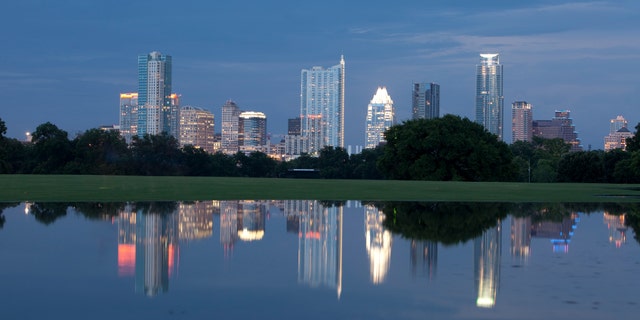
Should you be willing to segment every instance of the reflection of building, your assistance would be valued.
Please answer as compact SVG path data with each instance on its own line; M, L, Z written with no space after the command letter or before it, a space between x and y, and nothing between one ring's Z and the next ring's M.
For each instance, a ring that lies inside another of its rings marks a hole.
M478 297L476 303L477 307L490 308L495 306L500 277L501 249L501 222L499 221L496 226L483 232L482 236L475 239L474 243L476 287L478 293Z
M392 100L385 87L378 87L376 94L373 97L368 106L366 118L366 135L365 148L376 148L380 143L385 141L384 134L385 131L395 124L395 113Z
M573 213L569 216L563 217L562 222L544 221L539 222L532 225L531 233L532 237L541 238L549 238L552 244L554 252L568 252L570 241L579 220L577 213Z
M437 268L438 250L438 246L437 242L429 241L411 240L410 256L412 275L415 276L425 277L429 279L433 279L436 273Z
M220 242L224 249L225 256L228 256L232 251L234 245L238 238L237 229L238 231L238 206L237 201L220 201Z
M316 66L310 69L302 69L301 74L301 105L300 109L301 121L301 133L308 141L308 150L303 150L310 154L318 152L325 146L344 147L344 114L345 74L345 60L341 56L340 64L327 68Z
M627 227L625 223L626 214L618 215L613 215L605 212L603 216L604 223L606 224L609 232L609 242L613 242L617 248L622 247L620 246L626 242L626 237Z
M178 230L178 236L180 240L191 240L207 238L211 237L213 233L213 205L212 201L199 201L192 203L180 202L178 210L179 221Z
M123 276L132 276L135 270L135 292L141 292L149 296L154 296L161 292L168 292L169 279L173 274L178 259L177 230L177 213L163 214L147 213L140 210L135 212L131 206L127 205L124 211L120 213L118 224L118 275Z
M299 200L301 212L298 257L298 282L314 287L325 286L336 289L339 299L342 289L342 223L343 207L325 207L318 201Z
M525 217L512 217L511 222L511 253L512 257L521 260L521 262L526 262L531 253L530 251L531 237L531 216Z
M386 215L374 206L370 205L365 205L365 232L366 248L370 262L370 268L371 280L373 284L378 284L383 283L390 267L392 244L392 234L382 226Z
M480 54L480 65L477 65L476 71L476 122L484 126L487 131L498 136L499 140L503 140L503 105L504 101L503 90L503 69L499 59L499 54Z
M265 229L265 221L267 208L265 203L251 200L238 201L238 217L237 228L238 238L244 241L249 241L260 240L264 237Z
M136 213L131 211L131 209L128 205L125 211L120 212L118 219L118 276L133 276L135 271L136 253Z

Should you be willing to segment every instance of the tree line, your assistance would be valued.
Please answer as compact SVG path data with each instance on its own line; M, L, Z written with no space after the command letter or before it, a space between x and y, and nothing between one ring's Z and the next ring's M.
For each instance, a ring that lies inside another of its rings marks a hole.
M349 155L343 147L325 147L315 156L304 154L290 161L278 161L261 152L226 154L220 152L211 154L189 145L180 148L177 139L165 133L134 138L130 145L115 131L90 129L70 139L67 132L48 122L38 126L31 136L31 144L5 137L6 125L0 118L0 174L85 174L96 175L201 176L274 177L297 177L295 169L305 169L313 173L312 177L328 179L380 179L454 181L580 182L619 183L640 183L640 139L637 134L640 124L636 128L636 134L627 140L627 150L569 152L569 146L561 139L544 139L535 136L531 142L518 141L508 146L478 124L467 119L452 115L446 115L440 118L408 120L385 131L385 143L373 149L365 149L361 153Z

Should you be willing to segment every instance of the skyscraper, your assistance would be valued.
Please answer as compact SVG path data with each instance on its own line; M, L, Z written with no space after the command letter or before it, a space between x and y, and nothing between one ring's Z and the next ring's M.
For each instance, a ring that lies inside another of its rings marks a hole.
M138 93L120 93L120 114L119 119L120 133L122 137L124 137L127 143L131 143L132 137L137 136L138 118Z
M385 87L378 87L377 91L368 106L366 120L366 139L365 148L374 148L384 141L384 132L390 127L395 124L395 112L393 106L393 102Z
M440 114L440 86L435 83L413 83L412 100L412 119L419 119L423 118L428 119L438 118Z
M171 122L165 125L166 120L172 118L171 112L176 109L171 107L172 103L171 93L172 83L172 58L168 55L163 55L159 52L154 51L148 54L138 55L138 136L142 136L146 134L159 134L164 131L168 133L177 133L177 129L171 128ZM173 119L177 120L177 115L174 115Z
M499 140L503 140L503 105L504 101L503 90L503 69L499 59L499 54L480 54L480 65L477 65L476 82L476 122L484 126L489 132L498 136Z
M200 148L209 153L214 153L214 115L210 112L201 108L189 106L181 107L180 114L180 129L179 138L180 146L191 145L197 148Z
M230 154L234 154L239 151L238 138L238 117L241 111L236 103L229 99L222 107L221 132L221 148L223 153Z
M267 119L265 114L261 112L250 111L246 111L239 114L238 133L238 143L240 150L246 152L259 151L263 152L266 148L267 140L266 128L267 124Z
M538 136L547 139L561 138L568 144L570 144L570 152L582 151L582 147L580 139L578 138L578 134L575 130L569 110L559 111L555 110L555 117L550 120L536 120L532 121L532 126L533 136Z
M628 122L624 117L619 115L614 119L610 120L610 134L604 137L604 150L607 151L615 149L626 149L626 139L632 137L633 137L633 133L628 130L627 126Z
M301 106L300 111L302 136L308 138L308 153L313 154L317 152L325 146L344 147L344 105L345 83L345 61L341 55L340 64L327 68L316 66L310 69L302 69L301 74Z
M518 141L532 141L532 105L524 101L517 101L512 103L512 143Z

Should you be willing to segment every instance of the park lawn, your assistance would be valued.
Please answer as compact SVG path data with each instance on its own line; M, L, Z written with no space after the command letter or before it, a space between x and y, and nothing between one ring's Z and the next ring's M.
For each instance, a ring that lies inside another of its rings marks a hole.
M294 199L317 200L384 200L407 201L484 201L507 202L640 202L640 185L552 183L455 182L413 181L304 179L204 177L92 176L88 175L0 175L0 202L35 201L180 201L207 200L279 200Z

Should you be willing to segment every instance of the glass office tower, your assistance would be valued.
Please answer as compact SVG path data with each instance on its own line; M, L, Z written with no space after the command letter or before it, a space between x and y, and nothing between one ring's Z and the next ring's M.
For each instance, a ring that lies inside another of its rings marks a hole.
M503 111L504 107L503 84L503 68L499 60L499 54L480 54L480 63L477 67L476 82L476 122L484 126L489 132L498 136L499 140L503 140Z
M344 147L344 102L345 80L345 61L341 55L340 63L326 69L318 66L301 70L301 106L300 111L302 136L308 138L308 153L312 154L317 152L325 146Z

